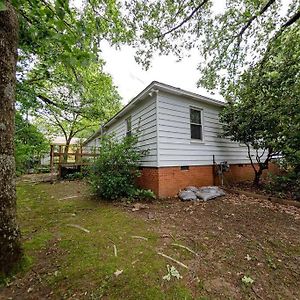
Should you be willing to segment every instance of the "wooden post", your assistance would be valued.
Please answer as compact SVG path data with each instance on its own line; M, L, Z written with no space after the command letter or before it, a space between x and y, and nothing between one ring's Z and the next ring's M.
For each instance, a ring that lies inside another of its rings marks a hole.
M52 144L50 147L50 169L51 175L53 174L54 170L54 147Z
M77 164L78 163L79 151L80 150L76 149L75 154L75 164Z
M62 146L59 146L59 167L61 165L63 152L62 151Z

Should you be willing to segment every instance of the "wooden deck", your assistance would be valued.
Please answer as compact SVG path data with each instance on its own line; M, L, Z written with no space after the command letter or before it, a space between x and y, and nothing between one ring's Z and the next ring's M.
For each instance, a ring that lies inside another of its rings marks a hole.
M63 168L68 169L81 169L82 166L86 166L90 165L95 162L97 156L99 156L99 149L94 149L90 152L84 152L82 146L75 151L71 151L66 154L64 150L64 146L59 146L58 151L55 151L54 147L55 146L51 145L50 154L50 169L51 173L54 173L56 168L58 172L58 177L61 177L62 171Z

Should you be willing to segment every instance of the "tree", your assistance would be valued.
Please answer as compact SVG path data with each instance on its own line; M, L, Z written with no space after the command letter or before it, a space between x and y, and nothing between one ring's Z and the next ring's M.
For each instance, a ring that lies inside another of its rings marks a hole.
M36 83L42 78L51 78L51 66L60 64L73 71L75 78L77 75L74 66L84 66L90 62L99 60L99 43L104 38L114 43L126 42L131 33L124 30L123 21L120 15L118 4L113 0L105 1L91 0L83 3L82 11L70 6L69 1L58 0L54 2L46 0L0 0L0 124L0 226L0 272L7 274L17 264L22 256L19 231L15 219L16 215L15 170L14 149L13 145L14 133L14 117L17 47L20 59L18 74L19 83L26 78L27 72L38 64L41 72L40 78L36 78ZM27 97L23 103L28 107L35 105L35 97ZM24 91L30 96L33 89L28 89Z
M268 164L273 155L281 154L294 169L298 174L300 170L300 78L300 31L295 27L284 34L275 41L267 59L251 68L243 74L238 82L237 86L230 86L227 93L231 100L226 108L222 112L221 120L224 124L224 135L238 142L247 144L249 156L255 173L254 184L258 184L263 170L268 168ZM256 150L256 158L259 168L255 167L253 160L250 154L250 145ZM259 148L264 150L266 157L258 154Z
M136 34L133 44L138 48L136 59L148 68L153 52L158 51L163 54L174 53L180 58L192 48L198 49L201 60L198 67L200 72L198 84L210 89L220 86L225 94L228 83L237 80L243 71L262 59L268 57L272 41L277 39L288 29L297 25L300 17L299 1L292 0L287 3L274 0L256 1L245 1L228 0L222 8L222 2L209 0L185 1L178 0L170 1L157 0L149 2L132 0L127 2L129 18Z
M15 152L16 166L16 170L18 174L24 173L28 168L31 168L39 161L42 154L49 150L49 144L47 140L41 132L32 124L21 115L20 112L16 112L15 129L15 139L14 137L15 145Z
M277 128L278 120L275 114L272 114L266 106L262 103L258 103L255 98L248 98L238 102L232 102L221 112L221 122L223 122L223 135L230 138L232 140L240 143L244 143L247 147L249 159L255 174L253 184L257 186L260 182L260 179L264 169L268 169L269 163L273 156L278 155L278 148L274 146L274 142L278 137Z
M93 63L84 68L81 68L77 79L68 76L66 70L59 68L55 71L60 80L54 79L39 82L39 86L35 90L36 97L39 105L35 110L35 114L38 119L39 126L44 129L48 136L55 135L62 135L65 137L66 145L64 149L64 160L67 161L69 146L72 138L81 136L85 133L85 136L99 128L100 124L104 122L120 109L120 97L112 83L111 77L102 71L101 65Z
M15 179L14 138L14 116L15 110L14 106L15 90L18 29L17 17L13 8L10 3L6 2L6 8L4 11L0 4L0 112L0 203L0 276L9 272L22 257L22 253L20 241L19 229L16 223L16 202Z

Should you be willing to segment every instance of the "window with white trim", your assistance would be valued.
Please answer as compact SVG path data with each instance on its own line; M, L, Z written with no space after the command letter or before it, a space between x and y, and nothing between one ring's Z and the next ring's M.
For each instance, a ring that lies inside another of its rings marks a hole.
M126 136L131 136L132 134L132 127L131 116L130 116L125 120L126 122Z
M203 135L202 116L202 109L190 108L190 121L191 135L191 139L199 140L202 141L203 139Z

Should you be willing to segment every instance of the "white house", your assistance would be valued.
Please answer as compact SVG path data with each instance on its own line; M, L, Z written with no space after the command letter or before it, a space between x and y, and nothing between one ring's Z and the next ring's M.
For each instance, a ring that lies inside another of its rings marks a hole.
M216 184L217 177L215 173L214 162L219 163L226 160L230 166L226 179L235 180L249 179L253 172L249 163L246 147L219 136L222 130L218 115L226 103L209 98L162 83L154 81L133 99L98 131L84 142L84 147L97 147L102 134L114 134L119 140L139 127L140 135L139 146L149 150L149 154L141 161L141 167L142 175L138 182L140 186L152 189L159 197L173 196L177 194L179 190L189 185L194 185L198 186Z

